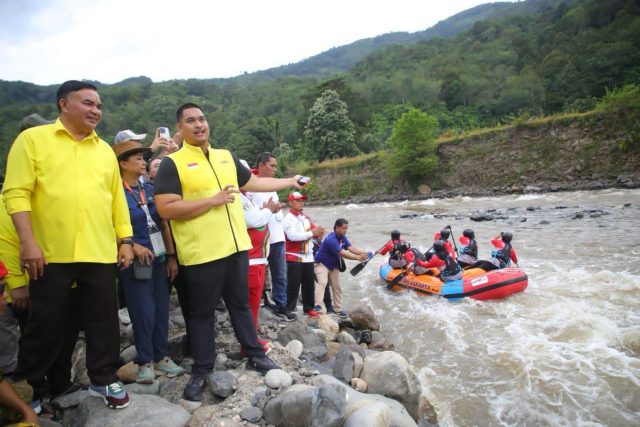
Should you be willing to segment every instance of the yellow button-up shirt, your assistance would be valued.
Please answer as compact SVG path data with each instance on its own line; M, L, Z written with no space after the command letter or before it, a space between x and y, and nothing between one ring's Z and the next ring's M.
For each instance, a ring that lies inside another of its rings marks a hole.
M29 285L29 278L27 273L22 271L20 263L20 254L19 239L11 219L7 213L2 198L0 194L0 259L5 265L8 272L6 278L7 302L11 303L11 290Z
M116 157L111 147L93 131L81 141L77 141L58 119L54 124L35 127L23 131L14 142L8 155L6 176L3 191L6 210L11 215L20 212L31 211L31 222L34 235L48 262L59 263L87 262L102 263L115 263L117 259L117 238L132 236L132 228Z

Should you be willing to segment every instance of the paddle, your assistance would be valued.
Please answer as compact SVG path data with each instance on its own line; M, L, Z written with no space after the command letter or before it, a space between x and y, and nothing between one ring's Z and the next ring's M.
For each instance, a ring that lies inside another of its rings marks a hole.
M386 244L386 242L380 249L373 254L373 256L366 261L364 261L359 264L358 264L349 271L352 276L356 276L359 272L363 270L370 260L377 255L379 251L383 249Z
M448 226L444 228L448 228L450 230L451 236L456 254L459 258L459 254L455 239L455 237L450 225L446 225Z

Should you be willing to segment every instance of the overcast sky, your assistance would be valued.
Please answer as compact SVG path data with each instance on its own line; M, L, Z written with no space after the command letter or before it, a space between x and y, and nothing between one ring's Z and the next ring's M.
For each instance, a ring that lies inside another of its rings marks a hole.
M26 81L41 84L55 84L70 79L88 79L108 83L118 82L126 78L144 75L155 81L174 79L228 77L296 62L330 49L362 39L396 31L414 32L424 30L457 13L490 0L244 0L173 0L0 0L0 79Z

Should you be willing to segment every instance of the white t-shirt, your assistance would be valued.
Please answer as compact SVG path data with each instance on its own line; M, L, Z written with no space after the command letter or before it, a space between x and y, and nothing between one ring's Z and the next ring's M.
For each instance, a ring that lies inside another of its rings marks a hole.
M281 242L285 242L284 225L283 223L284 217L282 210L272 215L269 221L270 239L270 244ZM280 202L276 192L252 192L251 197L255 204L260 207L271 198L276 202ZM288 208L284 207L282 208L286 210Z

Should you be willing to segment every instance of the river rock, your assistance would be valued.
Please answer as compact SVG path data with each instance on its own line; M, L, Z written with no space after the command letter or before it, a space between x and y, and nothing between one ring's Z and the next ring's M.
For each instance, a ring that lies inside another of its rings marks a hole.
M219 353L216 355L216 359L214 365L214 370L217 371L223 371L227 369L226 364L228 360L228 357L223 353Z
M335 341L337 335L339 331L339 327L338 323L333 320L330 316L323 315L318 319L318 323L319 329L325 332L326 341Z
M290 374L281 369L273 369L268 371L264 378L265 384L269 387L273 389L278 389L282 387L287 387L291 386L292 382L292 378Z
M132 383L136 382L137 376L138 367L132 360L119 368L117 372L117 376L122 382L127 383Z
M178 400L177 404L186 410L191 414L192 414L199 408L204 404L202 402L185 400L186 399L181 399L179 400Z
M365 305L362 305L357 307L351 312L350 316L353 323L356 329L363 330L379 331L380 327L379 323L373 311L370 307Z
M255 407L248 407L243 409L240 413L240 417L244 420L245 420L251 423L258 423L262 417L262 411L259 409Z
M264 409L264 418L267 423L280 427L296 427L300 426L321 427L337 427L342 426L344 420L346 395L345 388L332 385L311 386L307 385L295 385L288 388L281 394L269 402Z
M308 347L303 348L303 356L306 356L310 360L325 361L327 358L327 346L323 344L319 345Z
M258 387L252 395L250 401L251 405L257 407L261 409L264 408L270 397L270 391L265 387Z
M314 331L301 320L297 320L290 323L278 333L278 340L281 344L286 346L290 341L295 340L300 341L305 349L314 346L323 346L324 342Z
M348 345L352 344L356 344L356 340L355 339L352 335L345 331L340 331L342 332L339 332L336 338L337 342Z
M357 391L362 393L366 392L368 384L363 380L359 378L352 378L350 382L351 385L353 389Z
M226 398L230 396L237 390L238 386L238 381L236 377L231 372L227 371L215 371L208 376L209 383L209 387L211 391L214 395L222 398Z
M189 355L188 343L186 337L186 333L181 333L170 337L168 341L168 356L172 358L175 362L181 360Z
M90 384L90 380L88 376L86 365L86 345L82 334L81 332L80 338L76 344L76 347L72 356L72 362L71 375L74 382L87 386Z
M317 385L324 385L331 384L343 387L347 395L347 405L345 409L347 414L351 413L356 409L360 407L358 402L363 401L373 401L382 403L389 407L390 425L396 427L417 427L416 423L402 404L394 400L378 394L369 394L361 393L347 386L332 376L326 375L319 375L309 380L310 384Z
M344 346L337 352L335 359L333 367L333 375L338 379L347 383L349 383L354 376L354 367L355 363L352 351L348 347Z
M364 366L361 374L361 378L368 383L368 391L371 393L378 393L395 399L402 403L416 421L419 415L419 401L421 390L420 382L416 374L405 358L399 354L391 351L385 351L368 356L364 360Z
M492 221L494 220L494 216L490 214L486 213L482 214L471 215L469 219L475 222L488 221Z
M130 405L126 408L119 410L114 410L107 407L100 398L86 398L75 411L65 413L64 425L91 427L150 426L177 427L184 427L192 415L183 408L153 395L131 395Z
M359 427L363 426L372 427L390 427L391 425L390 407L381 402L362 400L353 405L351 409L347 414L347 418L342 427Z
M137 356L137 351L135 347L136 346L130 346L122 351L120 355L121 360L126 363L133 361Z
M144 394L157 395L160 390L160 382L156 380L149 384L140 384L136 383L126 384L125 388L129 394Z
M362 370L364 366L364 359L360 352L356 351L352 351L352 353L354 361L354 371L353 373L354 377L360 377ZM360 350L362 351L361 347Z
M294 359L298 359L301 355L303 351L303 343L298 340L291 340L285 347Z
M65 395L60 396L50 402L56 407L60 409L65 409L77 406L87 397L89 396L88 390L79 390L72 393Z
M211 425L208 421L215 417L216 412L219 410L216 405L203 405L194 412L189 421L188 427L199 427Z

